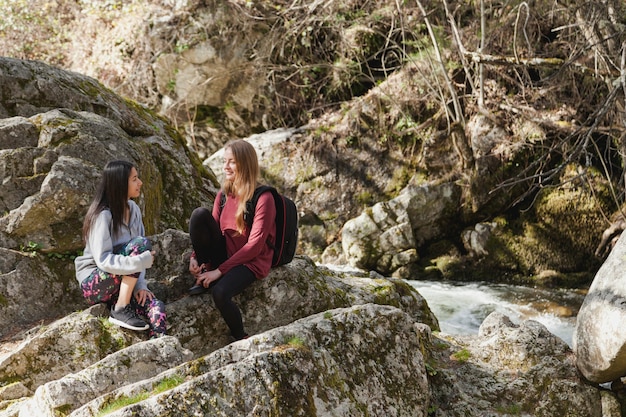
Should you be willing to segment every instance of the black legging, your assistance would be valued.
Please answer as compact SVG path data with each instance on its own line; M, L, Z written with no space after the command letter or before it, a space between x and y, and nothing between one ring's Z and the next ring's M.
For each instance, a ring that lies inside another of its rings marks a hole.
M214 269L225 261L227 257L225 240L217 223L208 209L201 207L195 209L192 213L189 224L189 232L192 245L199 265L205 263L209 263Z
M237 305L232 301L232 297L239 294L257 279L249 268L244 265L240 265L233 268L209 286L216 307L220 312L235 339L240 340L246 336L243 325L241 313ZM217 223L208 209L204 208L196 208L191 215L189 226L190 236L193 248L196 254L196 258L199 264L210 262L211 268L217 268L227 258L225 241Z

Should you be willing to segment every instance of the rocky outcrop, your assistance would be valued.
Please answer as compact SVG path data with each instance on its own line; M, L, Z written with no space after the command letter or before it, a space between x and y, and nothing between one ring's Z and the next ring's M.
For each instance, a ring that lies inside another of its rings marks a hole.
M494 313L485 320L477 336L457 337L432 332L431 327L402 308L366 302L349 307L325 310L257 334L245 340L225 345L203 355L186 349L172 336L146 341L137 341L127 346L118 342L118 350L85 367L29 389L20 381L0 389L0 404L9 404L0 413L1 417L34 415L52 417L62 413L76 417L100 415L105 409L110 416L248 415L309 416L355 415L388 416L391 409L396 416L495 416L524 415L542 417L565 415L576 417L619 417L619 404L615 396L587 384L577 373L572 352L562 340L551 334L540 323L529 321L516 325L504 316ZM77 352L92 344L96 339L77 343ZM56 353L39 352L41 358L56 358ZM247 318L256 313L248 308L244 313ZM80 314L97 315L97 308ZM247 295L241 303L247 305Z
M626 236L622 235L602 266L597 273L591 285L577 316L577 320L573 340L573 345L577 358L576 362L584 377L595 383L602 383L614 381L626 375L626 335L622 328L622 324L626 321L626 273L624 267L624 261L626 257Z
M368 270L375 270L388 276L397 270L400 275L403 267L410 270L410 266L418 261L417 247L421 246L426 242L450 232L447 228L453 217L457 215L460 199L460 188L454 184L445 183L440 185L429 184L418 186L408 186L394 199L377 204L363 211L361 215L345 223L342 232L342 243L344 258L353 266Z
M482 323L477 337L445 337L435 342L443 344L438 349L430 350L431 356L426 362L435 364L430 381L438 416L507 416L516 415L542 417L566 416L595 417L621 416L619 403L615 395L587 384L577 371L573 352L562 340L548 332L542 324L531 320L516 325L500 313L493 313Z
M350 308L327 311L228 346L193 363L185 364L155 378L112 393L97 400L76 411L73 416L92 416L103 404L125 396L130 397L140 392L150 392L157 381L174 376L185 382L168 391L152 395L149 399L110 414L114 416L149 415L169 416L190 415L252 415L266 416L325 415L389 415L390 409L397 416L427 416L430 399L425 360L422 351L428 343L430 334L427 326L417 324L407 315L397 308L367 304Z
M0 172L2 176L0 210L4 214L0 219L0 246L13 249L28 248L57 253L71 252L81 249L81 222L92 197L100 171L109 159L124 158L135 163L146 186L138 203L145 213L144 222L149 234L170 227L184 230L192 209L212 198L206 194L215 184L213 176L201 167L197 158L190 152L174 129L163 119L138 104L123 99L91 78L57 69L39 62L0 58L0 145L4 151L0 153Z
M55 398L57 392L65 392L68 385L79 383L81 395L102 395L97 389L97 382L108 376L124 384L132 383L133 369L114 370L122 365L104 365L111 361L129 364L145 361L160 367L158 357L142 356L148 347L141 348L143 334L123 331L104 320L109 315L104 306L98 305L32 330L12 353L0 358L0 386L14 386L0 395L1 401L17 400L27 394L36 396L22 405L28 410L41 410L37 415L49 415L42 411L47 405L55 409L78 405L79 395L62 394L66 400ZM438 323L421 296L402 280L366 278L337 273L317 266L307 258L298 257L290 264L274 269L268 277L254 285L238 298L248 332L259 334L308 316L337 308L373 303L396 306L415 321L438 330ZM185 293L193 280L185 270L189 254L189 239L187 233L171 230L163 234L150 237L156 251L170 254L167 259L157 256L157 261L147 274L148 283L157 296L167 302L168 333L174 336L171 349L187 360L211 353L230 343L229 332L219 313L213 306L209 295L189 297ZM7 304L17 310L21 296L7 298ZM147 364L137 366L146 372L144 378L149 376ZM75 305L76 309L83 307L84 303ZM176 364L172 358L170 365ZM104 374L103 366L108 369Z

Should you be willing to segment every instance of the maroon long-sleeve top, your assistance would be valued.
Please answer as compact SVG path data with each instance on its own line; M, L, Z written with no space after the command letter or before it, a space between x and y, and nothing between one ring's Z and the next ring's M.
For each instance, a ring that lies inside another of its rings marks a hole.
M264 192L259 197L256 207L251 228L246 227L242 235L237 231L235 216L238 204L236 197L232 195L227 195L226 202L220 213L220 198L215 199L212 214L218 223L225 238L228 259L217 268L225 275L231 268L242 264L248 267L255 275L259 279L266 277L269 273L272 264L273 250L266 242L270 241L273 245L276 239L276 226L275 222L276 210L273 197L270 192Z

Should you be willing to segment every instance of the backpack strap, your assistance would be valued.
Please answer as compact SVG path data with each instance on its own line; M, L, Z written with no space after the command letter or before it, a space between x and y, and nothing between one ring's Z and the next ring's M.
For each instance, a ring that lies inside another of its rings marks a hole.
M261 194L267 191L275 191L274 187L266 185L259 185L254 191L251 199L246 202L246 211L244 214L244 221L246 222L248 229L251 229L253 221L255 211L258 200ZM218 194L220 204L219 205L219 215L220 215L226 203L226 195L221 189Z
M219 201L219 215L221 215L221 213L225 205L226 201L226 196L221 189L218 193Z
M261 194L265 192L274 190L274 188L270 186L266 185L259 185L254 191L252 198L246 202L246 213L244 213L244 219L249 229L251 229L256 208L257 203L259 198Z

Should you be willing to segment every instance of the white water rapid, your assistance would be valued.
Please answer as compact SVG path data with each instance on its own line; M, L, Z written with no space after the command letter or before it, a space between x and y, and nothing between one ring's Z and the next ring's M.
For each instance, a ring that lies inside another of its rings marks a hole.
M513 285L470 282L430 281L404 280L417 290L426 300L431 310L437 318L442 332L452 335L468 335L477 334L480 326L486 317L494 311L502 312L514 323L518 324L525 320L531 319L541 323L552 333L559 337L572 347L572 337L578 311L584 299L584 293L576 290L548 289L539 289ZM371 276L368 272L351 267L325 264L321 266L340 272L351 273L357 276Z
M576 314L584 298L584 294L571 290L542 290L525 287L499 284L475 283L460 283L407 280L427 301L431 310L438 319L442 332L453 335L477 334L479 326L490 313L498 311L506 315L515 323L530 319L540 322L551 332L562 339L571 347L572 343L572 335L576 320Z

